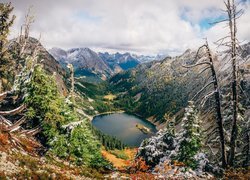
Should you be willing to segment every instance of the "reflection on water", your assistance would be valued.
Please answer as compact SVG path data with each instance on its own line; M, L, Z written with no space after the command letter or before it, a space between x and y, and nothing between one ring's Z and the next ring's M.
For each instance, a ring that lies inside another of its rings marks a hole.
M105 133L116 137L122 141L126 144L132 147L138 147L143 140L152 136L157 131L154 125L149 122L139 118L135 116L124 113L116 113L114 114L103 115L97 116L95 117L92 122L93 125L100 130ZM136 124L141 124L146 127L150 129L152 133L148 134L143 133L143 132L136 127Z

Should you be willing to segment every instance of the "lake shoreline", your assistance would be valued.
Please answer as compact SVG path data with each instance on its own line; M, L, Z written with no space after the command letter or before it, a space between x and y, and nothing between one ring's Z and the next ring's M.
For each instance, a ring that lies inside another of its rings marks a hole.
M119 110L115 111L111 111L99 113L96 114L91 116L88 116L89 121L92 122L95 117L101 115L105 115L117 113L125 113L136 116L140 118L143 118L145 121L150 123L154 125L158 131L161 129L163 129L166 124L165 123L161 123L161 124L157 122L155 122L155 118L154 120L153 116L146 118L141 115L137 113L126 112L125 110Z
M127 113L123 110L119 110L117 111L111 111L100 113L98 113L93 116L91 116L90 121L91 123L93 120L96 116L105 115L119 113L117 114L122 113Z
M166 125L165 123L160 123L156 121L155 120L154 116L151 116L146 118L143 116L137 113L134 113L136 114L132 114L134 115L144 119L148 122L153 123L151 124L155 125L156 128L159 132L159 130L164 128Z
M129 113L127 113L124 111L118 111L114 112L110 112L100 113L93 117L92 122L91 120L92 125L105 134L107 134L115 137L119 139L130 147L139 147L141 143L145 138L149 138L150 137L157 132L156 126L152 123L144 118L140 118L139 116Z

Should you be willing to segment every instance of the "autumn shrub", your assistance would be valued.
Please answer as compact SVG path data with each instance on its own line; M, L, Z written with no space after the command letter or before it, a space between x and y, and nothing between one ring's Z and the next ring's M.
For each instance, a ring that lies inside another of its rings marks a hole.
M135 159L132 163L129 168L129 172L133 173L140 172L147 172L149 170L149 166L148 166L145 161L142 157L138 157L140 158Z
M0 131L0 143L1 145L5 145L9 144L8 135L7 133L1 133Z

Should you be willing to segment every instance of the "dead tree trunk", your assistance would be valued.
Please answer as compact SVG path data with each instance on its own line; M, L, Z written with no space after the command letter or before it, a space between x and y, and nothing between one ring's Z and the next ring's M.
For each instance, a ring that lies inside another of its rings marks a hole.
M238 100L237 85L238 87L237 76L236 57L236 31L237 33L236 24L236 8L234 0L232 0L232 5L230 1L231 0L228 0L227 3L227 9L229 25L230 30L231 44L231 49L232 69L232 93L233 115L232 128L230 142L230 146L229 157L228 162L229 160L229 165L232 166L234 165L236 142L238 132L237 130L237 126L238 106Z
M193 98L193 99L210 86L213 85L213 91L210 93L209 93L202 98L204 101L205 102L201 104L204 104L208 98L214 95L215 103L216 116L217 120L216 122L219 130L220 143L221 149L221 156L222 166L224 169L227 165L226 157L225 142L224 132L223 123L222 113L221 108L221 101L219 88L218 81L215 68L214 69L214 65L212 55L209 47L207 41L206 44L200 47L197 52L196 57L196 59L199 54L199 51L203 48L205 48L205 54L204 54L206 61L199 62L199 59L198 62L196 64L189 66L183 65L184 67L189 68L190 68L202 65L206 65L206 67L200 72L202 73L209 69L211 70L212 81L206 84Z
M221 107L220 91L219 90L218 81L216 73L213 62L213 60L208 44L206 44L206 48L208 55L209 60L211 64L211 74L213 79L214 93L215 102L216 108L215 106L217 117L217 121L216 121L218 126L220 139L221 149L221 155L222 163L222 167L225 168L227 164L226 159L225 141L223 125L223 121Z

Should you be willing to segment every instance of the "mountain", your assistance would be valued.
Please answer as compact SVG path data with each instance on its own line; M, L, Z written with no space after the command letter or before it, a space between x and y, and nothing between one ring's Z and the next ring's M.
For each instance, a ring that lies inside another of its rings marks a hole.
M59 63L64 67L69 63L73 65L75 69L75 75L78 76L98 76L104 79L113 74L113 72L109 66L99 57L97 53L88 48L73 48L66 51L62 49L58 48L53 48L49 50L49 51L52 56L56 58Z
M157 61L165 59L167 56L168 55L159 54L155 56L143 55L139 55L133 54L132 56L138 60L139 62L144 63L145 63L153 61Z
M53 48L49 50L49 51L52 56L66 69L67 64L70 63L74 65L75 71L75 76L81 76L88 77L89 81L94 81L100 78L104 80L119 72L128 70L137 67L139 64L156 60L162 60L167 56L163 55L151 56L138 55L127 53L120 53L118 52L113 54L106 52L102 53L102 52L97 53L92 50L88 48L73 48L66 51L62 49L58 48Z
M121 54L121 53L110 54L106 52L104 53L97 53L92 50L88 48L73 48L66 51L62 49L58 48L53 48L49 50L49 51L52 56L66 69L67 64L70 63L74 65L75 71L75 76L82 76L87 77L89 81L98 81L98 78L104 80L116 73L136 67L141 62L128 53Z
M109 82L111 86L110 89L112 89L114 93L118 94L118 101L117 106L122 107L131 112L141 115L146 118L159 125L164 122L168 119L176 118L178 120L189 100L203 87L207 84L207 80L210 76L210 72L208 71L199 76L202 67L197 67L190 69L182 67L183 64L192 64L196 62L195 58L196 52L189 49L179 56L173 57L168 57L159 61L153 61L146 63L142 63L135 68L125 72L120 73L112 77ZM229 80L224 77L228 76L230 68L229 56L231 56L224 52L221 54L214 54L214 61L221 87L225 86ZM245 73L242 79L243 88L247 92L247 97L250 97L250 73L249 69L250 65L250 61L249 57L250 53L249 49L250 43L249 43L242 46L243 50L241 56L245 57L246 61L240 61L240 71ZM200 99L202 95L212 90L212 87L196 98ZM213 118L206 117L208 120ZM204 108L208 106L207 104Z
M129 53L123 53L125 54L118 53L118 52L114 54L110 54L106 52L104 53L98 53L101 59L103 59L110 67L114 72L118 72L122 70L127 70L136 67L139 63L140 65L140 61L134 57Z
M159 122L164 122L164 116L166 112L171 118L184 107L187 105L187 101L192 94L188 93L192 90L196 90L198 88L194 88L188 84L189 79L190 79L196 75L194 73L183 68L181 66L184 61L191 63L195 56L195 52L190 52L192 51L188 50L180 56L176 57L168 57L163 60L159 61L153 61L146 63L142 63L137 67L133 69L116 75L111 78L109 82L114 92L118 92L119 96L118 96L121 100L122 107L126 107L131 110L135 113Z

